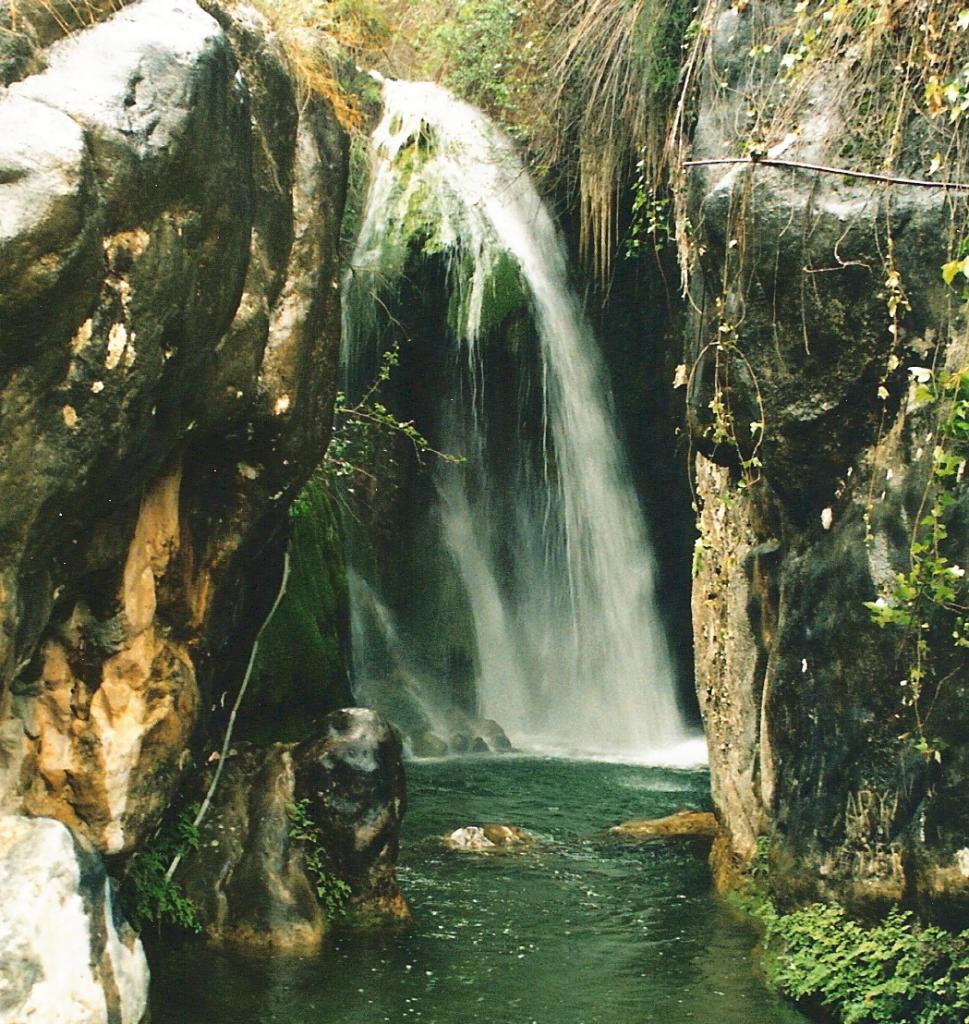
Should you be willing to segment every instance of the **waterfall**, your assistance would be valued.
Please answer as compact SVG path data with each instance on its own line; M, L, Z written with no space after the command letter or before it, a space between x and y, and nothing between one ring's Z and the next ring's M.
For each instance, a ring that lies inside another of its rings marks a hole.
M591 326L569 284L565 250L551 218L509 141L484 115L433 84L386 81L384 114L372 140L371 184L344 295L346 388L363 388L381 343L381 306L392 304L416 249L444 261L448 339L454 389L438 398L436 444L466 457L462 465L441 464L434 469L434 514L473 626L474 682L479 714L500 721L517 747L620 756L669 763L689 737L676 701L674 671L658 613L650 544L615 428L609 387ZM505 341L501 360L491 354L496 328L515 306L529 318L535 342ZM372 659L354 657L354 685L367 694L376 683ZM358 620L368 612L359 606L353 610L355 637L374 632L373 615L366 630ZM383 646L394 642L385 628Z

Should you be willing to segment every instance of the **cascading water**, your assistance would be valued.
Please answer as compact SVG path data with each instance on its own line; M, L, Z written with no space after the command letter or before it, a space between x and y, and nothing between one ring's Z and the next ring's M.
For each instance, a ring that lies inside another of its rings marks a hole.
M453 390L438 397L436 444L465 456L465 463L435 469L435 514L473 625L475 683L479 713L500 721L518 746L626 756L658 762L697 757L696 743L677 756L688 736L676 699L674 673L657 613L650 546L614 429L608 385L590 325L569 285L566 260L556 229L510 143L482 114L433 84L389 81L384 84L385 113L373 137L372 176L364 217L345 288L346 388L360 392L379 357L381 310L392 303L416 250L445 261L447 357L453 366ZM353 611L355 644L373 649L375 630L384 649L396 643L386 610L358 579ZM506 341L501 362L489 353L496 324L513 304L516 294L533 324L534 345ZM353 658L357 693L369 694L380 670L362 649ZM413 666L410 654L396 650L391 657Z

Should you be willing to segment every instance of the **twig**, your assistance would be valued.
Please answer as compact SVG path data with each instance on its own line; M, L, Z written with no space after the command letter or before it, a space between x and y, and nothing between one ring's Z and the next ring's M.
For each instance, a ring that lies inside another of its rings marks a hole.
M277 610L285 594L290 570L290 554L288 546L284 555L283 570L279 589L274 602L260 628L252 647L246 670L229 718L221 751L212 781L206 793L203 801L192 823L194 828L198 828L209 808L221 776L231 741L237 715L249 683L254 666L261 636ZM178 853L166 871L166 880L170 880L180 863L182 854Z
M685 161L682 167L687 168L702 166L723 165L761 165L799 169L901 185L951 190L969 191L969 183L953 182L941 182L899 177L802 162L755 156L741 158L713 158Z

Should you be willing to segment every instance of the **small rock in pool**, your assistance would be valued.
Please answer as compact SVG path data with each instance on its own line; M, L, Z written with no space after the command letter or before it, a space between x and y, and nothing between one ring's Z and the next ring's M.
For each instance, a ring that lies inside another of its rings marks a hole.
M655 819L631 820L610 828L611 833L625 838L638 839L663 838L715 838L717 831L717 823L714 814L707 812L681 810L667 817Z
M444 845L453 850L471 852L495 852L525 847L534 843L534 837L522 829L513 825L487 824L483 826L467 826L458 829L443 838Z

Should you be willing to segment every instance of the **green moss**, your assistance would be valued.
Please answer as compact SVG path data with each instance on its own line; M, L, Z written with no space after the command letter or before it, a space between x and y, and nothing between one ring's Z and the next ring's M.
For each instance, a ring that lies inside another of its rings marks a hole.
M352 703L343 644L348 630L348 598L341 529L335 501L321 475L316 473L301 493L293 507L290 576L285 596L262 635L251 681L243 731L248 738L260 740L297 739L311 733L315 719L332 710Z
M496 329L500 328L515 314L527 310L528 294L518 263L506 251L499 251L483 288L479 328L479 333L483 336ZM454 268L453 278L462 282L463 286L452 290L449 302L447 317L450 329L457 337L469 334L469 316L470 286L473 270L469 256L462 254L460 267Z

